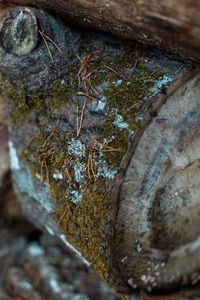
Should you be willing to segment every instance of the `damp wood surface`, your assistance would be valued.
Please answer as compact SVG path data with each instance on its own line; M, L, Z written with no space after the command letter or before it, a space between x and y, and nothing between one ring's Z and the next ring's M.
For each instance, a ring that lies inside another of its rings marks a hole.
M175 0L167 0L163 1L153 0L144 0L140 1L130 0L105 0L101 1L95 0L80 0L76 1L72 0L67 1L61 0L62 1L53 0L55 1L41 0L36 1L26 0L2 0L0 4L2 10L2 14L4 13L3 9L10 5L25 5L34 6L38 8L46 10L52 14L61 18L66 22L72 21L74 23L78 23L85 26L94 28L113 33L121 37L134 39L146 43L167 49L180 55L200 61L200 5L198 1L192 0L182 0L177 3Z
M119 292L126 295L133 293L137 298L146 293L150 297L156 294L176 294L198 283L199 253L198 209L199 147L199 67L191 62L160 50L131 41L120 39L98 32L68 27L44 12L33 9L41 28L42 33L34 50L26 55L19 56L0 48L0 68L1 72L0 89L9 106L9 127L10 137L9 144L14 186L23 211L34 224L50 234L73 252L89 266L93 265L98 274ZM20 9L7 17L19 16ZM190 228L187 233L182 227Z

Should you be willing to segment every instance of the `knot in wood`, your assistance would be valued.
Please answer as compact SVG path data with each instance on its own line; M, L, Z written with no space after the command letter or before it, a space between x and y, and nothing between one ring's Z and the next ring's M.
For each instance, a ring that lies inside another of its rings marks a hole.
M19 56L26 55L30 53L37 47L38 39L38 27L37 20L35 15L31 9L21 7L23 8L17 8L11 9L5 18L1 32L0 39L3 46L7 52L10 52Z

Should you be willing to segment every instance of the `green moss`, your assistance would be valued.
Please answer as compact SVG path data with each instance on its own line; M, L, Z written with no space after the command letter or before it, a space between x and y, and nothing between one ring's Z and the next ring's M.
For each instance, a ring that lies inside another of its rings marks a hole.
M73 102L73 97L75 93L75 89L74 84L64 81L56 80L52 88L51 93L51 98L47 100L50 101L52 101L52 99L56 99L57 100L52 102L54 103L50 104L48 101L47 105L55 109L59 109L61 104L66 103L66 102L70 104Z
M12 85L1 73L0 75L0 92L13 103L13 110L12 112L13 118L11 118L13 127L14 126L16 126L27 119L32 111L38 112L42 110L43 110L44 107L39 95L32 94L28 93L25 93L23 85L23 81L20 88Z
M108 221L108 205L110 201L110 197L111 183L108 182L105 187L105 181L103 178L98 180L98 183L91 184L89 181L85 187L85 193L83 193L83 198L81 202L77 204L77 207L71 212L70 217L67 224L63 224L65 229L67 227L67 233L68 237L75 246L78 249L83 252L86 257L93 262L94 267L103 279L106 279L108 275L107 273L106 264L105 258L102 246L106 244L105 235L105 227Z
M23 88L19 89L8 84L2 83L4 92L11 101L13 109L12 118L12 128L17 131L17 127L25 126L31 114L31 122L39 122L39 133L32 143L23 151L23 156L30 168L34 177L40 176L41 180L47 182L51 199L56 202L57 213L61 218L59 222L61 229L74 246L82 252L84 256L93 262L95 268L102 278L107 278L108 274L103 250L106 240L105 227L109 220L109 207L111 191L115 176L119 169L120 162L126 150L131 135L140 125L140 118L148 108L152 94L152 88L157 80L163 75L157 74L141 63L142 59L138 59L141 49L137 54L137 49L127 48L126 52L121 54L120 49L112 56L106 59L95 54L87 64L87 68L83 65L84 59L88 53L88 49L84 46L79 53L81 62L74 53L68 56L69 61L66 78L54 82L48 97L36 95L25 94ZM103 144L93 145L89 147L83 141L81 133L78 138L75 130L71 129L69 125L59 126L59 115L62 109L72 105L76 105L83 100L77 93L81 91L98 98L96 100L88 99L88 101L99 101L103 96L106 100L101 138L97 141ZM85 91L84 79L80 77L82 67L87 74L92 74L91 81L93 88L89 85L87 91ZM89 168L91 156L94 160L95 151L95 162ZM57 117L54 116L57 110ZM98 95L94 91L98 91Z

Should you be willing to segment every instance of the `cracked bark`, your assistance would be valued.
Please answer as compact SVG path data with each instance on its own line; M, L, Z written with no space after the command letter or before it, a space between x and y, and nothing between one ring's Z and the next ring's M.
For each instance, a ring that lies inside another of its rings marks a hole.
M199 258L199 182L200 137L199 133L200 107L199 97L200 81L198 66L174 56L173 59L160 50L147 48L133 42L131 49L139 49L134 55L146 63L147 73L140 75L137 60L130 68L130 61L122 65L111 64L108 68L108 58L112 62L116 57L123 57L128 42L94 32L78 30L68 27L41 11L31 9L32 13L36 16L39 29L59 47L62 53L50 41L49 49L53 58L52 62L44 40L40 36L37 46L24 55L12 45L8 52L5 45L0 49L0 70L17 89L23 81L22 100L27 101L26 94L40 93L39 101L44 105L47 98L56 103L58 97L50 95L51 88L57 78L66 83L75 75L75 83L79 88L73 96L73 102L70 103L68 93L59 109L50 106L40 106L26 112L26 118L17 121L15 101L9 101L9 114L13 120L10 126L11 163L18 197L26 214L36 225L57 238L66 246L67 242L56 223L61 217L46 190L46 185L30 174L30 162L23 155L23 149L28 147L32 149L32 141L37 144L37 139L32 140L39 135L43 125L52 133L56 125L60 138L68 129L87 149L92 146L95 140L101 140L105 130L103 125L116 109L113 103L109 102L107 73L114 70L116 75L109 84L120 90L122 84L147 79L152 73L155 80L151 86L151 93L139 95L136 103L132 102L137 108L134 115L129 115L127 98L135 97L133 93L121 99L116 98L130 129L134 122L140 125L127 133L125 123L117 121L118 111L110 121L109 137L116 133L116 126L123 137L124 133L126 150L117 156L118 172L113 181L111 196L108 203L107 222L103 224L104 239L100 251L106 257L107 279L119 292L126 294L134 293L136 297L164 299L170 297L176 300L178 296L199 295L198 282L200 265ZM104 76L100 83L93 83L93 88L87 88L97 96L88 98L88 92L83 91L85 81L77 84L82 69L81 64L93 52L92 61L86 61L93 72L92 63L103 64L101 71ZM1 29L8 25L6 21L17 18L21 13L25 14L25 7L11 10L2 22ZM77 132L77 107L82 108L87 98L87 103L79 136ZM81 193L81 185L76 181L72 182L68 180L69 187ZM138 101L143 103L148 94L149 105L144 107L142 114L138 107ZM9 88L5 81L4 95L8 101L13 95L7 93ZM50 177L49 187L55 183L55 173L45 174ZM64 145L60 148L61 152L71 140L71 136L66 135ZM32 165L36 164L37 157L33 152L31 158ZM164 80L157 75L159 71L165 71ZM23 30L22 22L23 18L18 22L19 30ZM90 259L81 248L77 249ZM74 222L73 212L69 221ZM66 234L73 245L73 238ZM88 229L86 221L81 225ZM4 30L0 37L5 36L4 32L13 32ZM88 181L87 171L83 178ZM76 179L76 170L72 174ZM76 151L84 151L79 147ZM130 59L134 57L131 51ZM115 147L110 142L109 147ZM105 166L109 167L110 160ZM79 68L75 69L78 62ZM83 53L83 45L86 49ZM95 180L91 180L92 186ZM81 255L74 249L77 255ZM71 54L75 54L72 59Z

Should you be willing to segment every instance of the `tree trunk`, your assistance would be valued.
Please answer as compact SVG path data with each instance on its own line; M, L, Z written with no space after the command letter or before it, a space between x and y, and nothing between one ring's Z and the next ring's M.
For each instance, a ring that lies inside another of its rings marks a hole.
M175 299L179 296L198 295L199 267L199 186L200 102L199 98L200 86L199 67L176 56L170 56L160 50L95 32L79 30L65 26L57 20L41 11L25 8L15 8L9 12L2 25L0 55L1 89L9 104L10 126L9 124L11 164L16 193L24 211L33 223L58 239L80 257L88 265L92 264L103 279L107 280L118 292L154 299L158 293L160 299L167 296Z
M13 3L13 5L32 5L58 16L65 21L70 21L116 34L121 37L133 39L163 48L188 58L200 61L200 2L193 0L180 0L177 6L177 1L171 0L160 1L156 0L144 0L140 1L128 0L106 0L102 1L94 0L89 0L85 1L81 0L56 1L40 0L36 1L28 0L3 0L0 5L5 7Z

